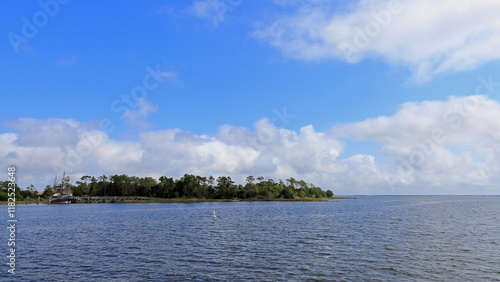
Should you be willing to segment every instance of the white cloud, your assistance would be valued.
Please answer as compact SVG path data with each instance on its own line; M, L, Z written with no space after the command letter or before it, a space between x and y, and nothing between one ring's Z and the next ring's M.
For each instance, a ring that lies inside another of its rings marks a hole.
M427 101L420 103L405 103L398 112L391 116L380 117L355 123L335 126L331 132L336 136L356 140L365 140L376 141L382 145L381 153L389 158L398 160L387 175L395 184L407 184L411 186L432 187L456 187L462 185L470 185L470 189L493 189L500 169L499 161L500 137L497 133L500 129L500 125L496 122L500 117L500 104L483 96L470 96L468 97L451 97L446 101ZM469 190L473 193L478 190Z
M500 2L492 0L479 1L463 0L362 0L348 7L335 3L323 1L306 2L296 1L296 10L290 14L280 14L255 32L256 36L270 42L271 45L281 50L285 56L297 59L312 61L330 59L338 59L354 63L369 57L380 57L392 64L408 66L413 72L413 79L418 82L424 82L440 74L470 70L490 61L500 59L500 51L497 47L500 43Z
M76 63L78 59L78 56L74 54L71 56L67 56L60 59L57 63L57 67L66 67L66 68L70 67Z
M17 125L18 134L9 133L1 134L0 139L3 143L0 150L3 162L15 164L27 172L24 176L20 174L20 181L30 179L40 189L51 182L55 174L60 173L65 169L76 179L86 174L117 174L126 173L132 175L157 177L164 175L179 177L186 173L221 175L231 175L235 180L243 181L247 175L256 175L284 178L296 175L313 176L318 173L323 173L337 170L335 161L342 149L341 144L324 133L316 132L312 126L306 126L297 133L289 130L276 128L266 119L256 122L254 131L227 125L223 126L215 136L197 135L177 129L141 132L137 141L119 141L111 139L103 132L92 130L86 124L76 123L73 130L60 131L71 137L60 138L58 142L41 141L40 146L35 142L19 144L20 140L40 135L43 130L38 124L51 124L57 128L61 124L60 120L41 121L32 119L21 119L12 123ZM315 180L310 177L309 182Z
M451 97L445 101L406 102L394 115L334 126L329 132L318 132L311 125L301 128L299 132L277 128L264 119L256 122L253 129L223 125L214 136L198 135L177 129L172 129L142 132L136 141L117 141L92 126L71 120L47 120L21 119L9 123L17 132L0 134L0 164L5 167L13 164L18 167L19 183L23 188L33 183L39 189L52 182L54 175L65 169L75 180L84 175L123 174L158 177L164 175L179 177L186 173L205 175L229 175L242 183L247 175L268 176L276 180L291 177L302 179L338 193L351 194L498 194L497 185L500 179L500 103L483 96ZM381 160L370 154L344 155L343 150L351 143L341 144L340 137L351 141L364 140L380 143ZM55 138L49 138L50 132L54 132Z
M227 19L227 12L232 11L236 6L240 4L241 0L204 0L200 1L195 1L191 7L189 7L189 11L198 17L202 19L206 20L210 22L215 26Z
M163 71L161 72L157 72L156 75L158 76L159 80L164 81L176 81L178 77L178 76L177 72L171 72Z
M124 120L128 125L135 126L143 128L150 128L151 124L147 121L147 117L149 113L153 113L157 111L158 107L150 102L149 100L143 99L136 102L136 109L132 110L130 109L124 112L125 120Z
M27 118L20 118L22 119L8 121L6 122L7 126L17 131L23 132L23 134L18 135L16 143L25 147L43 147L59 145L75 144L78 140L78 135L77 130L80 125L80 123L70 119L64 120L60 119L38 120Z

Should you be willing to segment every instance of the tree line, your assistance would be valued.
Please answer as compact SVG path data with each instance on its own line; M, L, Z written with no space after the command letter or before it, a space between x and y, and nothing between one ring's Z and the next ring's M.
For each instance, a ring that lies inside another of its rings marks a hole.
M309 184L302 180L296 180L291 177L283 182L281 179L277 182L270 178L247 176L245 185L237 184L228 176L221 176L216 179L212 176L204 177L198 175L186 174L182 177L178 179L162 176L157 180L151 177L141 177L122 175L101 176L97 177L91 176L84 176L73 185L69 186L75 196L138 196L164 198L194 198L217 199L231 199L235 198L244 199L255 199L284 198L288 199L309 197L314 198L334 197L331 190L325 191L311 183ZM45 190L44 195L50 196L52 187L48 185Z
M28 197L32 199L36 198L38 192L33 185L31 185L25 189L24 190L20 188L16 183L15 186L15 196L16 200L20 200L21 201ZM10 181L0 181L0 201L7 201L8 199L9 189L8 191Z

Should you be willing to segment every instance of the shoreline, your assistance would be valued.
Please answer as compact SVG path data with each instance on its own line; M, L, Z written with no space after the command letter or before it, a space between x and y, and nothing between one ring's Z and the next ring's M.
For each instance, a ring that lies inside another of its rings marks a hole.
M113 204L130 203L192 203L215 202L325 202L329 200L354 199L357 198L349 197L344 197L336 196L329 198L308 198L286 199L282 198L264 199L240 199L236 200L232 199L214 199L192 198L159 198L143 200L128 200L117 202L112 202ZM24 201L16 201L16 205L36 205L38 204L32 201L28 204ZM7 205L9 201L0 201L0 205ZM47 205L47 201L41 201L38 205ZM71 203L74 204L89 204L87 203Z

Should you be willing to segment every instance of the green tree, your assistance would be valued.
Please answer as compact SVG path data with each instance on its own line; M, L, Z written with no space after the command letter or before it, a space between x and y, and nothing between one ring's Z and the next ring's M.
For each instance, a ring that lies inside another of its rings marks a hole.
M293 197L293 190L289 187L285 187L285 189L284 187L280 193L280 196L287 199L292 199Z
M253 176L249 176L246 178L246 182L249 184L253 184L253 181L255 181L255 177Z
M0 200L3 201L7 201L9 197L9 194L12 193L12 190L9 190L9 187L13 187L12 185L9 185L10 181L3 181L5 182L0 182L0 188L1 186L0 193ZM14 190L16 200L23 200L24 198L24 196L22 192L21 194L21 190L17 184L18 183L14 183Z
M260 199L281 197L290 199L296 197L333 197L332 190L325 191L311 183L307 184L304 180L297 180L292 177L286 179L286 186L281 179L277 182L270 178L247 176L245 185L240 184L236 185L230 176L219 176L215 182L214 176L204 177L197 175L186 174L179 179L170 178L162 175L158 181L150 177L141 178L122 174L108 177L104 175L97 177L85 175L74 185L69 184L69 177L64 178L65 185L72 189L75 196L80 196L86 194L92 196L96 195L103 196L145 196L165 198L193 197L200 198L255 198ZM16 197L20 199L27 197L35 197L36 189L31 186L24 190L16 189ZM43 194L49 197L52 193L52 187L48 184ZM0 199L6 198L6 188L0 191ZM0 182L4 187L6 182ZM255 180L260 181L255 184Z
M234 198L235 196L235 190L234 181L232 181L231 177L221 176L223 177L218 177L217 182L217 197L220 198Z

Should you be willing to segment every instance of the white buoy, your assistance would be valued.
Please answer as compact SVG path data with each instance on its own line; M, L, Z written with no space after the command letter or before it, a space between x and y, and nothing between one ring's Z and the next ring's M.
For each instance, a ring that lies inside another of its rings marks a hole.
M214 209L213 214L213 218L215 219L216 218L215 211Z
M277 201L277 206L279 206L279 203Z

